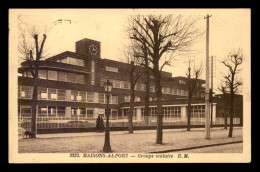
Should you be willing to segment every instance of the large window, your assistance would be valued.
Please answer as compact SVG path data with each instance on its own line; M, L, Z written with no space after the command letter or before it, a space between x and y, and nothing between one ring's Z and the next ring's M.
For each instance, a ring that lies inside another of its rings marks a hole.
M47 117L47 106L38 106L38 117Z
M75 90L71 90L71 101L76 101L77 95L77 91Z
M114 72L118 72L118 68L114 67L106 66L106 71Z
M85 102L86 100L86 92L84 91L78 91L77 101Z
M84 75L78 74L77 74L76 78L76 82L79 83L84 84L85 83L85 79Z
M111 98L111 104L118 104L118 96L116 95L112 95Z
M205 117L205 105L194 105L196 106L191 106L191 117Z
M43 79L47 79L46 72L46 70L38 70L38 78Z
M32 111L32 107L30 106L21 106L21 116L24 117L31 117Z
M48 97L47 92L47 88L38 87L38 91L37 89L38 93L38 99L47 99Z
M98 93L98 102L101 103L106 103L104 102L105 100L105 94L103 93Z
M93 118L94 116L94 110L91 108L87 108L87 118Z
M48 70L48 79L51 80L57 80L57 71L54 71Z
M124 81L123 80L124 84L123 86L125 86L122 88L126 89L129 89L130 87L130 82Z
M87 102L94 102L94 92L87 92Z
M33 87L27 86L21 86L20 91L20 97L23 98L32 98Z
M163 116L166 118L172 118L181 117L181 107L179 106L176 106L172 107L163 107Z
M67 82L67 73L65 72L58 71L58 81L62 81Z
M60 117L64 117L65 115L65 107L57 107L58 116Z
M78 59L70 57L65 57L67 58L61 59L61 63L65 63L79 66L84 66L84 60L80 59Z
M58 100L65 100L66 95L66 91L62 89L58 89Z
M76 81L76 74L74 73L68 73L67 76L68 77L67 80L68 82L72 82L75 83Z
M118 117L118 110L114 109L111 110L111 115L112 119L117 119Z
M48 117L56 117L56 106L48 106Z
M48 88L48 99L51 100L57 100L57 96L56 89L50 88Z
M124 102L130 102L130 100L131 96L129 95L125 96L124 97Z

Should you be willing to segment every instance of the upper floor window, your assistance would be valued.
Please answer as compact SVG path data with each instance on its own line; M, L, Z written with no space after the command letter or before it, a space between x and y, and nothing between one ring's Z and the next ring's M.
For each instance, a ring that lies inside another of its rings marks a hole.
M106 71L114 72L118 72L118 68L107 66L106 67Z
M65 63L79 66L84 66L84 60L80 59L78 59L70 57L66 57L66 58L60 60L61 63Z
M46 70L39 70L38 73L38 78L43 79L47 79L46 72Z
M48 70L48 79L51 80L57 80L57 71L54 71Z
M182 80L178 80L180 81L177 83L182 84L186 84L186 81Z

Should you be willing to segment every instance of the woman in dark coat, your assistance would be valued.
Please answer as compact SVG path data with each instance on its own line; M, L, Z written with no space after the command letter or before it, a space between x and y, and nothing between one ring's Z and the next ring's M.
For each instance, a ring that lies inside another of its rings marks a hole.
M100 117L99 115L96 121L96 127L98 133L100 130Z
M103 134L104 128L104 122L102 116L100 119L100 130Z

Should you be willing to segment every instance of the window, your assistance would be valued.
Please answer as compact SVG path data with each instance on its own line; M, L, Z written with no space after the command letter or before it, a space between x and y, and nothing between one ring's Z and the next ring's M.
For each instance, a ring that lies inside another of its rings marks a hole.
M114 85L115 88L120 88L120 81L119 80L115 80Z
M71 116L76 116L77 114L77 108L73 107L71 107Z
M67 73L65 72L58 71L58 81L62 81L67 82Z
M150 86L150 92L155 92L155 86Z
M191 117L205 117L205 105L193 105L195 106L191 106Z
M57 107L57 113L59 114L56 114L60 117L64 117L65 115L65 107Z
M178 94L178 90L176 89L174 89L174 95L177 95Z
M48 99L51 100L57 100L57 96L56 89L49 88L48 91Z
M71 101L76 101L77 93L77 91L75 90L71 90Z
M23 75L25 77L33 78L32 77L32 75L30 71L28 70L24 72Z
M81 100L78 100L84 102L86 101L86 92L84 91L80 91L78 92L78 96L79 96Z
M122 81L124 82L124 89L129 89L130 87L130 83L126 81Z
M21 90L20 94L21 98L32 98L33 87L27 86L21 86L21 88L20 92Z
M79 115L78 113L79 117L86 117L86 108L80 108L78 109L79 111Z
M100 86L102 86L103 88L103 86L106 81L106 79L105 78L101 78L100 82Z
M186 81L182 80L179 80L179 84L186 84Z
M111 98L111 104L118 104L118 96L116 95L112 95Z
M66 57L66 58L60 60L62 64L63 63L70 64L80 66L84 66L84 60L80 59L78 59L70 57Z
M38 78L43 79L47 79L46 74L46 70L39 70L38 73Z
M68 82L72 82L75 83L76 81L76 74L74 73L68 73L67 76L67 80Z
M114 72L118 72L118 68L107 66L106 67L106 71Z
M124 102L130 102L130 95L126 96L124 96Z
M137 83L136 82L135 88L137 91L141 91L141 84Z
M48 80L57 80L57 71L54 71L48 70Z
M98 93L98 102L101 103L105 103L104 100L105 102L105 97L104 99L105 94L103 93Z
M140 96L135 96L135 100L133 101L138 102L140 101Z
M22 117L31 117L32 111L32 107L30 106L21 106L21 113Z
M112 119L117 119L118 117L118 110L114 109L111 110L111 115Z
M56 117L56 107L54 106L48 106L48 117Z
M87 118L93 118L94 116L94 110L91 108L87 108Z
M47 99L48 98L47 93L47 88L45 88L39 87L37 91L38 91L38 97L36 98L41 99Z
M38 106L38 117L47 117L47 106Z
M95 73L91 73L91 85L95 85Z
M91 72L95 72L95 61L91 61Z
M66 95L66 91L62 89L58 89L58 100L65 100Z
M82 75L78 74L77 76L76 74L76 82L79 83L84 84L85 83L85 79L84 75Z
M91 61L91 85L95 85L95 62L93 61Z
M87 102L94 102L94 92L87 92Z

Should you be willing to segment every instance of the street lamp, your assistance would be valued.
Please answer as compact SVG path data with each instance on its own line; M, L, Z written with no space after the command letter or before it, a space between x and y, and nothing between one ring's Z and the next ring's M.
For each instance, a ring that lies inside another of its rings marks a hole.
M109 130L110 132L109 125L109 95L111 92L113 85L111 82L110 83L108 79L107 82L104 83L104 88L106 93L107 99L106 115L107 119L106 121L105 136L105 141L103 149L104 152L112 152L110 144L110 135Z

